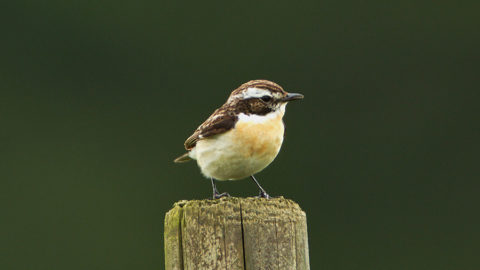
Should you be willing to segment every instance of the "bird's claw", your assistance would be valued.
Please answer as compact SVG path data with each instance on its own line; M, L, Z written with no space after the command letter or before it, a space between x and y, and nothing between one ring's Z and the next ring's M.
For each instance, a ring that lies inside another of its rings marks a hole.
M264 191L260 191L258 196L256 197L261 198L269 199L272 198L271 196Z
M217 192L213 194L213 199L219 199L223 197L231 197L229 193L225 192L221 193L217 193Z

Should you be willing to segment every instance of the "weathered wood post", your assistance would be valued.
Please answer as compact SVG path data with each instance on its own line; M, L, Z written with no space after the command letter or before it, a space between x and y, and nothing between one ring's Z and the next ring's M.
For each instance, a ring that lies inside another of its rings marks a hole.
M276 269L280 270L297 269L310 269L309 262L306 215L295 202L281 197L272 199L248 198L235 198L231 197L216 200L182 201L175 203L174 207L165 216L165 262L167 270L200 270L204 269L255 270Z

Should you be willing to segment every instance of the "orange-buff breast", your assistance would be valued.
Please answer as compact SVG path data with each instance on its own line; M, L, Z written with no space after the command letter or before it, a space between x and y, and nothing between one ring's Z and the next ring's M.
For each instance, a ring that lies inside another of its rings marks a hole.
M271 157L275 157L278 153L283 142L284 128L281 116L270 119L263 122L240 122L235 126L234 135L235 140L243 147L241 151L243 156L247 158L250 157L264 158Z

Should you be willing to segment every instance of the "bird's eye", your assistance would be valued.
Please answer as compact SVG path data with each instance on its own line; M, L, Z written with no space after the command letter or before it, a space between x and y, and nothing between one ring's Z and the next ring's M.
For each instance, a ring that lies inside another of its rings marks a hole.
M272 97L267 95L263 96L261 98L262 101L267 102L271 101L272 99Z

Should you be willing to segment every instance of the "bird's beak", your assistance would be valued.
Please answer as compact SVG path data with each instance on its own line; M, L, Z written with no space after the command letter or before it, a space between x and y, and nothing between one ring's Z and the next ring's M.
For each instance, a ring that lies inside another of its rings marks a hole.
M283 102L287 102L290 101L303 99L305 97L301 94L297 93L288 93L287 96L286 96L283 98L282 99Z

